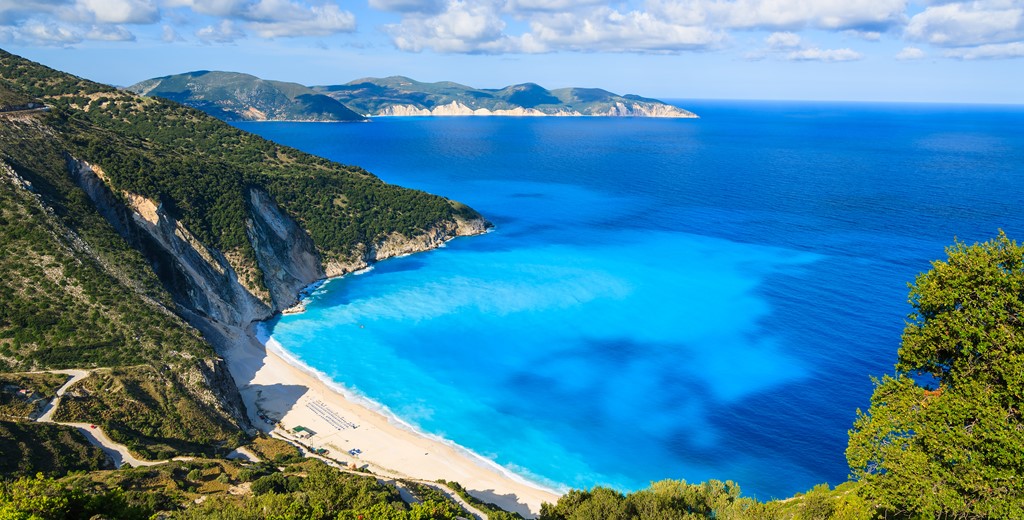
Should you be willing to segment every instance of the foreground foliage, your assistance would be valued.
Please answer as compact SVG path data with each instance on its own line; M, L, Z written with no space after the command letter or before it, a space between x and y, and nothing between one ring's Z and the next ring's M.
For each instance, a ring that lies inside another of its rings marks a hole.
M878 381L867 413L858 413L846 454L854 475L864 483L863 493L886 511L899 517L1024 518L1024 424L1021 413L1024 402L1024 248L1001 234L997 239L969 246L959 241L947 250L948 260L933 262L932 270L919 276L909 292L914 309L903 335L903 344L898 354L897 375Z
M194 519L256 520L271 518L283 520L371 519L392 520L451 520L469 515L457 505L441 496L418 497L422 502L410 505L404 503L394 488L378 483L374 477L342 473L317 461L309 461L285 467L283 472L266 465L245 466L225 461L198 460L186 462L174 462L158 466L70 476L65 478L26 477L0 484L0 519L36 520L87 519L98 513L109 519L145 519L157 514L165 518Z
M25 422L0 421L0 474L19 476L41 473L60 477L70 471L89 471L113 468L104 452L90 443L76 428L54 424Z

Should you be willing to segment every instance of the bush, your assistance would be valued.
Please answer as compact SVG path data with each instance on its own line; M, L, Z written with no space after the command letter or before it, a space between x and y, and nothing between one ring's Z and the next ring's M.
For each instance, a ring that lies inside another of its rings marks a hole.
M259 478L252 483L251 489L254 494L259 495L270 493L280 494L294 491L299 488L297 477L288 477L281 473L274 473Z

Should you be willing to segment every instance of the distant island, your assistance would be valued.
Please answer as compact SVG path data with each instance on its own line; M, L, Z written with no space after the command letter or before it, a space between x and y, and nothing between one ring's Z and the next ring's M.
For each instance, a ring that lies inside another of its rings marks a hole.
M620 95L598 88L565 88L548 90L534 83L525 83L497 89L480 89L452 82L425 83L401 76L359 79L345 84L307 87L300 84L266 80L251 75L233 72L198 71L145 80L127 88L144 96L160 97L191 106L221 119L231 121L362 121L372 117L395 116L571 116L697 118L694 113L657 100L633 95Z

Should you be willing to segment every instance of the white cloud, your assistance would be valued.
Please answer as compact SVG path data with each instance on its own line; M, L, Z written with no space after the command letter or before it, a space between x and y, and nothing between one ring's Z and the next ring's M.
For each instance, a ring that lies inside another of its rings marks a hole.
M230 20L222 20L220 24L207 26L196 31L195 36L200 39L203 43L230 43L238 39L245 37L245 34L240 30L236 28L234 22Z
M386 32L391 35L394 43L401 50L417 52L427 48L440 52L501 52L511 49L510 39L502 33L507 25L498 13L499 6L492 2L476 2L469 0L455 0L450 3L445 11L433 16L416 15L404 17L401 23L385 27Z
M171 8L180 7L186 7L195 12L201 14L220 17L234 17L239 15L243 9L249 2L246 0L164 0L164 5Z
M78 0L75 9L97 23L123 23L144 24L153 23L159 20L159 12L155 3L151 0Z
M62 7L70 6L70 0L57 0L53 1L41 0L0 0L0 25L14 25L34 14L45 14L52 13ZM12 27L5 30L5 34L16 30Z
M509 0L505 8L506 11L514 13L545 12L573 12L585 7L602 5L608 3L603 0Z
M959 47L1003 43L1024 40L1024 8L1019 1L1015 2L999 0L991 1L980 0L971 2L957 2L931 6L912 17L905 29L905 35L908 39L948 47Z
M844 34L858 38L867 41L878 41L881 39L882 33L877 31L866 31L850 29L843 31Z
M790 52L786 54L786 59L793 61L812 61L835 62L855 61L862 59L863 55L849 48L835 49L822 49L814 47Z
M46 46L66 46L78 43L84 40L82 34L68 27L54 24L45 24L35 21L30 21L18 26L6 26L0 27L0 41L7 43L15 43Z
M161 40L167 43L171 43L180 41L184 40L171 25L164 25L162 29Z
M947 57L969 60L982 59L995 59L1018 58L1024 57L1024 42L1012 42L1000 44L988 44L970 48L950 49L943 54Z
M915 47L908 46L903 48L900 52L896 54L895 59L905 61L912 60L917 60L922 59L926 57L926 53L922 49Z
M135 36L128 30L121 26L99 25L93 27L84 35L85 39L103 41L135 41Z
M797 29L811 27L833 30L853 29L875 31L898 25L905 19L907 0L738 0L734 2L707 0L676 0L676 2L693 5L704 5L713 18L722 20L723 24L731 28L769 29Z
M42 46L57 46L64 47L80 43L87 40L108 41L134 41L135 37L132 33L123 27L115 25L94 25L86 28L82 28L61 23L45 23L35 20L30 20L18 25L0 26L0 42Z
M275 19L267 17L263 20L250 23L248 27L258 35L265 38L311 36L323 36L345 32L353 32L356 28L356 18L351 12L343 11L336 5L314 6L309 10L294 10L290 12L289 17Z
M768 47L772 49L789 49L799 47L802 41L800 36L791 32L775 32L765 38L765 42Z
M557 51L654 52L670 52L707 49L717 46L725 39L725 33L700 26L667 22L646 11L621 11L607 7L585 7L593 2L586 0L557 0L552 4L531 0L519 0L508 3L498 0L453 0L444 11L433 16L405 15L401 22L386 28L397 48L412 51L431 49L438 52L479 52L483 53L516 52L533 53ZM502 15L514 10L529 21L529 31L518 35L505 34L507 25ZM543 5L583 10L577 12L536 12Z
M711 30L703 26L671 23L644 11L621 12L607 7L603 7L592 11L584 17L571 15L539 17L531 23L531 38L546 48L582 51L634 52L669 52L685 50L703 50L713 48L721 44L727 38L723 32Z
M441 12L445 6L445 0L369 0L369 7L379 10L398 12L409 12L431 14L435 14Z
M879 40L883 32L906 22L907 0L642 0L630 0L611 4L593 0L450 0L442 11L428 13L437 3L415 0L370 0L372 7L404 12L401 22L386 28L399 49L415 51L430 49L441 52L538 52L581 51L656 53L717 49L731 42L730 33L737 30L773 30L780 34L793 34L802 28L844 32L862 39ZM487 38L475 33L462 41L451 19L461 16L468 17L471 12L479 21L477 27ZM529 30L508 32L508 24L513 20L527 23ZM772 41L769 45L784 45L783 41ZM788 48L799 47L798 41Z

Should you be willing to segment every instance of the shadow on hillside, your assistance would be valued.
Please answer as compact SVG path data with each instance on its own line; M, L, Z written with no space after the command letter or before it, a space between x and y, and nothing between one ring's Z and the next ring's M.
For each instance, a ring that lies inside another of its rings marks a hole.
M486 490L466 489L470 494L483 502L493 504L507 511L520 514L525 518L535 518L535 515L531 513L529 506L519 500L515 494L497 494L494 489Z

